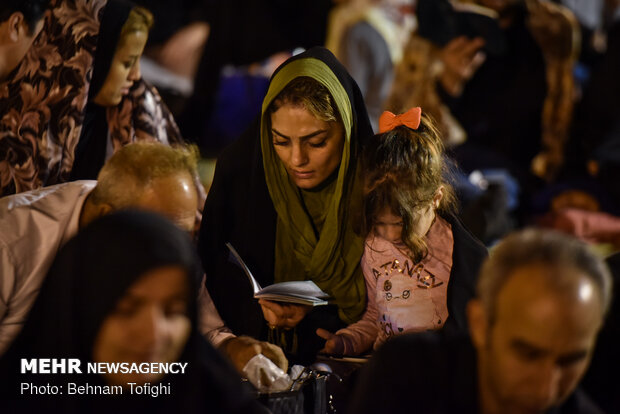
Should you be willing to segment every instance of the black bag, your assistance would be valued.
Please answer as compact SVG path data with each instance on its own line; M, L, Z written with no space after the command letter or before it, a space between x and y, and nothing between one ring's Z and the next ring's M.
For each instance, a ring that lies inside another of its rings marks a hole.
M258 400L274 414L323 414L327 413L327 388L326 384L329 373L307 370L308 375L299 388L295 387L295 381L292 388L296 388L295 390L272 393L259 393L255 391Z
M298 390L296 391L287 391L275 393L262 393L258 394L258 398L259 402L270 410L274 414L282 414L286 413L295 414L305 414L304 409L304 404L305 400L303 390Z

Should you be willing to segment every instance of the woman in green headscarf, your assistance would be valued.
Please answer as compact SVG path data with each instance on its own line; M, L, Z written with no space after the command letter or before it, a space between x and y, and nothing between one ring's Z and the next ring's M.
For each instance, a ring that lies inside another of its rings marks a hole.
M342 65L325 48L314 48L285 62L272 77L259 122L218 158L213 185L206 202L200 236L200 251L207 276L207 286L221 316L233 332L269 340L283 347L296 359L310 361L324 343L315 333L317 327L333 331L360 318L365 308L366 292L359 264L363 249L363 241L353 229L361 204L361 182L359 178L358 157L364 140L373 134L359 89ZM330 295L329 306L312 308L260 300L260 305L254 300L249 282L241 270L229 261L225 242L230 242L246 262L262 286L285 281L311 280Z

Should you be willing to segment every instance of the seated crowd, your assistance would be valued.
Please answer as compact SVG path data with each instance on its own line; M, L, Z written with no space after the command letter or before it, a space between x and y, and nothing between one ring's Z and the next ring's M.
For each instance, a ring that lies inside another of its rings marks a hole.
M264 47L243 58L216 48L252 49L252 32L228 46L222 38L229 11L208 1L183 1L176 31L162 48L149 44L149 32L174 4L149 1L109 0L3 0L0 6L0 399L8 412L197 412L234 413L303 412L270 404L264 389L267 371L253 377L248 369L262 355L273 372L299 365L332 372L325 392L304 393L306 399L322 399L308 412L395 413L598 413L620 411L620 388L617 380L620 311L612 296L620 274L620 203L612 176L618 165L619 100L610 98L607 118L596 131L571 115L601 105L591 96L614 65L615 24L607 28L609 50L591 61L578 56L579 22L567 7L545 0L416 1L410 0L344 1L307 5L306 24L334 7L327 35L311 41L294 29L271 28L263 35L305 47L304 52ZM246 131L218 149L214 176L205 179L203 154L212 154L214 108L226 93L228 64L254 62L241 70L270 72L259 104L244 101L238 106L256 110L233 127ZM200 66L180 70L196 74L196 88L184 111L169 110L170 90L159 91L140 71L144 56L160 58L160 71L171 74L170 45L176 45L197 66L196 48L205 47ZM440 12L455 20L464 9L492 19L501 38L477 36L434 39L425 17ZM325 303L256 298L247 268L260 286L309 280L324 293ZM86 367L119 363L182 366L181 372L86 372ZM82 362L83 373L31 369L42 360ZM287 12L265 2L256 18L289 24ZM217 95L201 79L216 62L222 73ZM589 81L577 85L577 60L589 66ZM620 2L609 0L604 9L611 21L620 16ZM577 103L575 89L583 88L584 99Z

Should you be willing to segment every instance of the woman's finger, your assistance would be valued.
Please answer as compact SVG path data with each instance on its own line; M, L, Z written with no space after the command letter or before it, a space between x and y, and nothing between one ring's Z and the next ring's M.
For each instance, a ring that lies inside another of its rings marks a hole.
M279 326L280 324L280 318L278 318L277 314L265 305L261 304L261 308L263 312L264 317L270 326Z
M285 312L286 314L284 307L283 307L275 302L263 299L260 299L259 302L260 305L270 310L275 313L278 317L285 317Z

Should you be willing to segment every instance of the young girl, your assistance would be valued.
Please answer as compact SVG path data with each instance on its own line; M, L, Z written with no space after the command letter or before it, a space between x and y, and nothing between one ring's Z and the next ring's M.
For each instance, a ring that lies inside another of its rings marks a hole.
M109 0L103 11L88 100L84 116L84 122L79 140L75 149L73 165L70 176L71 180L96 179L105 161L120 148L130 143L138 141L157 141L169 145L178 145L184 142L173 116L161 98L156 88L142 78L140 68L140 61L149 33L154 21L151 12L127 0Z
M361 264L367 285L368 299L366 311L361 320L333 334L320 329L316 333L327 340L324 352L355 355L367 350L374 344L375 349L394 334L441 329L465 331L465 305L474 295L475 280L480 265L486 254L486 248L470 234L452 214L456 203L453 191L446 179L448 170L444 157L441 137L434 123L416 107L398 117L386 111L380 119L380 134L374 136L365 148L363 158L365 181L363 219L363 229L366 236L365 249Z

